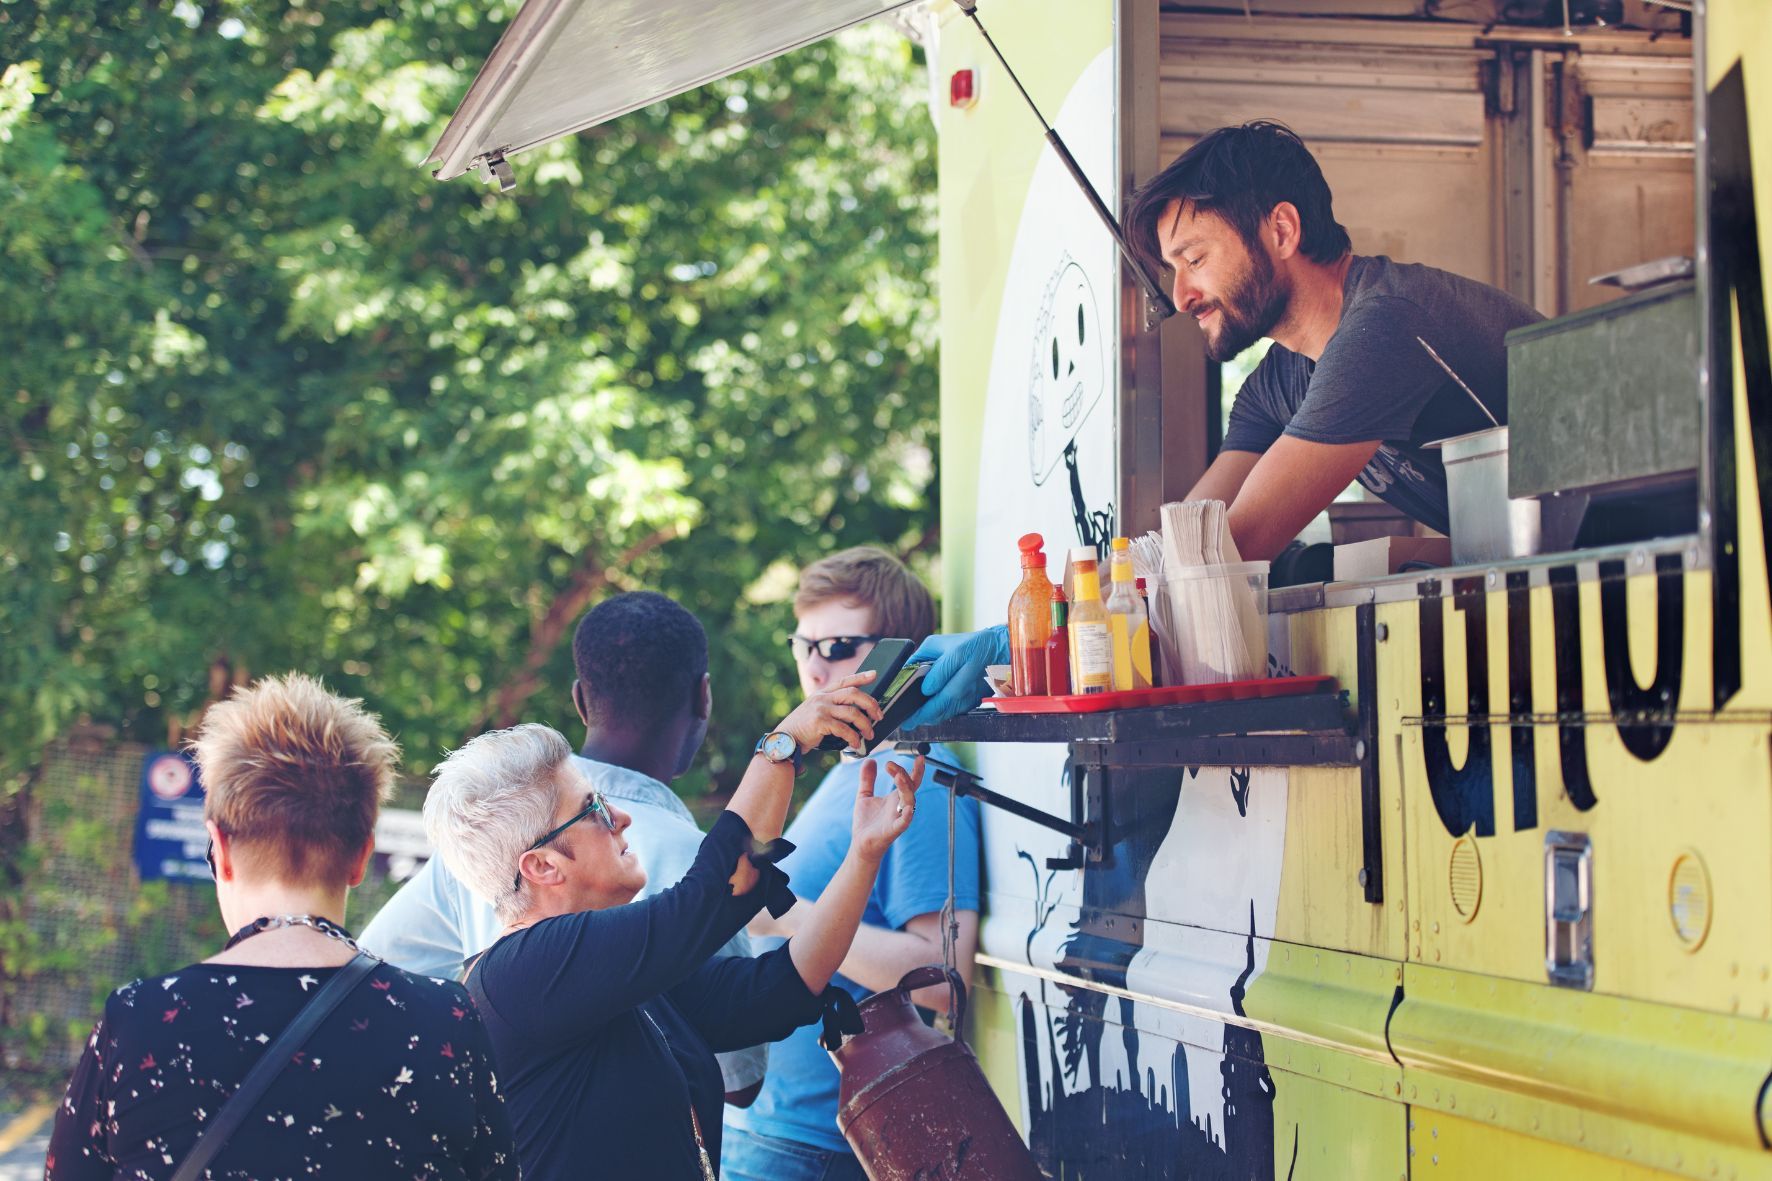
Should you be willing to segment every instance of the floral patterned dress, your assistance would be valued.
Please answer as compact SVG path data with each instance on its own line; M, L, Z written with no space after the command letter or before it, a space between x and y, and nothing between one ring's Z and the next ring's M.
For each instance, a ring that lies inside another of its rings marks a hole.
M219 1179L377 1178L516 1179L520 1173L484 1027L464 989L451 981L412 975L383 962L354 989L296 1053L204 1176ZM47 1160L46 1181L161 1181L170 1177L206 1125L300 1008L338 969L196 964L168 976L132 982L111 994L58 1110Z

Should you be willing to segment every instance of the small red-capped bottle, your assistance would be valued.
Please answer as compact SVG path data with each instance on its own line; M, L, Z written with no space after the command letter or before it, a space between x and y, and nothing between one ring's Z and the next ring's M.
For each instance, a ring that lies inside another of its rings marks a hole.
M1047 692L1055 696L1067 695L1071 692L1070 679L1070 649L1067 624L1068 604L1061 588L1055 587L1052 598L1049 635L1044 649Z

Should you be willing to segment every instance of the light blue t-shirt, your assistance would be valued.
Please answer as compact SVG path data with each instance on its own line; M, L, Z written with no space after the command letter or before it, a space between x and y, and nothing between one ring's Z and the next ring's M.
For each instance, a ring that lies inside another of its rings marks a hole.
M820 1026L803 1027L772 1046L765 1083L754 1105L746 1110L726 1108L726 1125L835 1152L850 1151L836 1124L840 1073L819 1041ZM898 930L915 917L942 910L948 893L948 790L927 777L918 790L916 813L908 830L888 849L863 916L863 923ZM850 845L853 807L862 761L844 759L828 773L784 834L797 847L781 864L797 896L810 901L819 897L846 856ZM963 797L955 803L955 909L980 909L980 820L977 800ZM871 992L838 974L832 981L860 1000ZM894 781L882 768L875 785L876 795L895 791ZM938 745L931 748L932 757L957 765L954 754ZM895 758L908 769L911 757L882 752L873 759Z
M475 896L434 856L383 906L358 938L361 946L398 967L421 975L457 979L463 962L493 944L504 926L497 920L492 904ZM630 849L647 872L648 880L636 901L674 886L687 873L704 838L683 801L662 782L627 768L573 756L593 785L631 814L634 821L625 834ZM728 1092L746 1089L763 1077L769 1051L761 1046L717 1055ZM752 955L749 938L742 930L718 952L722 955Z

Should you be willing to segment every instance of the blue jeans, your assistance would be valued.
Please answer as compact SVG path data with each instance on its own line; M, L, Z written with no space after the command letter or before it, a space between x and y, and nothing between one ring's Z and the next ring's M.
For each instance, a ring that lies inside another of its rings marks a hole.
M834 1152L788 1140L766 1136L729 1126L723 1137L720 1174L722 1181L866 1181L866 1174L851 1153Z

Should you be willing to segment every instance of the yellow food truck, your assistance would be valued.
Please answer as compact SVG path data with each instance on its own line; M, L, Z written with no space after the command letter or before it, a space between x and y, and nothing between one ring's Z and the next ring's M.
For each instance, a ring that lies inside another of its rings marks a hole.
M1772 384L1766 315L1772 232L1772 2L1716 0L977 0L976 19L950 0L527 0L448 127L432 159L438 175L521 184L522 152L866 19L893 19L925 47L940 157L942 531L947 629L999 623L1017 576L1015 538L1042 530L1053 548L1152 530L1210 462L1243 365L1209 363L1194 324L1162 317L1028 107L1037 106L1110 210L1206 130L1258 117L1287 122L1318 155L1356 252L1430 264L1501 287L1551 318L1509 339L1509 434L1454 457L1451 557L1423 563L1413 528L1354 492L1314 528L1335 563L1314 582L1276 577L1265 599L1270 673L1332 677L1336 691L1084 715L968 715L941 728L970 749L984 791L987 900L967 1036L1040 1165L1052 1178L1772 1177L1772 525Z

